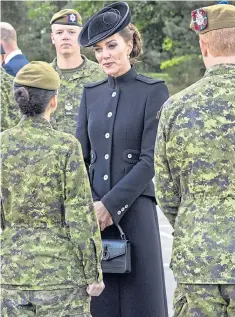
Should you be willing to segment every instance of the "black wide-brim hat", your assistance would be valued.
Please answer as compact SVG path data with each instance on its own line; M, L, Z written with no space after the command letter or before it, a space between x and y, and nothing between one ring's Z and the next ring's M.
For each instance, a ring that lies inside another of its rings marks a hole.
M118 32L127 26L130 22L131 17L129 7L126 2L116 2L106 6L100 10L95 14L86 22L81 31L78 40L79 44L84 47L88 47L93 45Z

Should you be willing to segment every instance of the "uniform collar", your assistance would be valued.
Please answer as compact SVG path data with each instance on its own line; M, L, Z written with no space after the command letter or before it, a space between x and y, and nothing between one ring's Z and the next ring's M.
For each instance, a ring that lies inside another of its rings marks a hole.
M219 64L214 66L213 66L207 69L205 73L205 77L219 75L230 75L235 76L235 64Z
M44 129L44 128L48 128L52 129L50 122L49 122L44 118L39 115L37 116L29 116L23 115L23 118L22 116L21 120L18 125L21 126L25 126L40 127Z
M88 67L90 62L89 58L88 60L84 55L81 55L84 61L80 68L78 69L68 81L74 80L80 78L89 77L91 72L90 73L90 68ZM60 69L57 64L57 58L55 58L52 63L53 68L57 71L61 79L62 77L63 79L63 75Z
M137 76L138 75L134 67L132 66L130 70L126 73L120 76L115 78L116 77L108 76L108 85L111 86L109 87L114 89L117 88L121 88L127 85L133 81Z

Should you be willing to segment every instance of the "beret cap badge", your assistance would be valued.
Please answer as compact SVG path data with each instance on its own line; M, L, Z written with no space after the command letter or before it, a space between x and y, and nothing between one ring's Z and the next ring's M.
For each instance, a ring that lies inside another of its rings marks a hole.
M69 14L67 15L68 17L68 23L77 23L77 19L78 21L77 16L78 15L71 13L73 14Z
M201 9L197 9L191 12L192 19L192 25L194 30L199 32L203 30L207 27L208 23L208 17L206 11L204 9L200 8Z

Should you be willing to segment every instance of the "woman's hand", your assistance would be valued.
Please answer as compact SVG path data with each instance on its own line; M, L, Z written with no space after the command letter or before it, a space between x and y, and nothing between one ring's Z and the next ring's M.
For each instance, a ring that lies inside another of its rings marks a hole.
M88 285L86 292L87 290L87 293L91 296L99 296L102 292L104 290L105 286L102 280L100 283L95 283Z
M101 231L102 231L107 227L112 225L113 223L113 222L112 218L110 214L101 201L98 201L94 202L94 205L96 213L100 226Z

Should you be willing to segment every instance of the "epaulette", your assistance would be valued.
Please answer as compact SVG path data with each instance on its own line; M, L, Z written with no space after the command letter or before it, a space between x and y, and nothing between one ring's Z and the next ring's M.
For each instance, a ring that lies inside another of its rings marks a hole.
M88 83L87 83L83 86L87 88L91 88L97 86L98 86L108 81L108 78L105 79L100 81Z
M148 84L152 84L165 82L164 80L156 79L154 79L150 77L140 74L138 74L136 78L138 80L144 82Z

